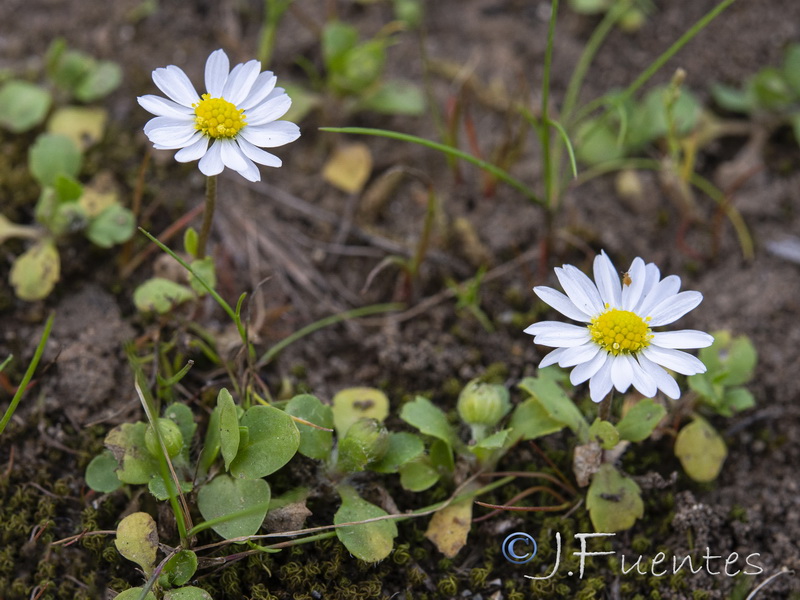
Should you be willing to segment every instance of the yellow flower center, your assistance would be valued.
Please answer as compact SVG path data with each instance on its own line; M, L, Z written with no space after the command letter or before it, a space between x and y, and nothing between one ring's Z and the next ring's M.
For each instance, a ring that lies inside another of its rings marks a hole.
M239 108L222 98L211 98L209 94L203 94L200 101L192 105L195 110L195 128L211 138L233 138L246 124L244 110Z
M647 322L651 317L644 319L634 312L616 309L610 309L593 318L588 328L594 342L613 355L625 354L635 354L648 346L653 336Z

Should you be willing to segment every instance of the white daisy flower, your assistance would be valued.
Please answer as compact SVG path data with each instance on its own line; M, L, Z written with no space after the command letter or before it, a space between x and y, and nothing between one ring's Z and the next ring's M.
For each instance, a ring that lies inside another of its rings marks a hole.
M260 181L260 173L255 163L278 168L282 163L279 158L258 147L272 148L292 142L300 136L299 127L292 122L275 120L287 113L292 101L283 89L275 86L277 77L270 71L261 72L261 63L256 60L237 65L229 72L229 59L222 49L210 53L205 66L205 84L207 92L200 96L183 70L173 65L154 70L152 76L156 85L169 99L153 95L140 96L137 100L141 106L157 116L145 124L144 131L156 149L179 149L174 158L181 163L199 160L199 171L208 176L218 175L225 167L233 169L250 181Z
M696 307L702 300L702 293L695 291L679 292L681 282L679 276L673 275L660 279L660 272L656 265L637 257L621 279L610 259L603 252L595 258L593 267L595 282L574 266L568 264L554 270L566 294L545 286L534 287L534 292L545 302L567 317L585 324L580 326L552 321L539 322L528 327L524 332L535 336L534 343L557 348L541 360L540 369L556 363L563 368L574 367L570 374L570 381L574 386L589 380L591 400L599 403L614 387L622 394L632 385L646 397L653 397L659 389L673 400L681 396L677 383L665 368L687 375L706 372L706 366L697 358L681 350L707 347L713 343L713 337L705 332L690 330L658 332L654 328L672 323Z

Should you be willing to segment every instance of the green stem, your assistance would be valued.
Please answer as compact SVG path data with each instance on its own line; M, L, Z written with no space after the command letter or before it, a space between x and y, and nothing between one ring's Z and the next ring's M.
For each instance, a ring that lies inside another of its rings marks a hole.
M424 146L467 161L490 173L527 197L530 201L544 206L545 202L529 187L509 174L504 170L490 163L451 146L439 143L412 135L381 129L354 127L320 127L321 131L350 134L371 135L409 142Z
M207 242L209 237L215 209L217 193L217 175L207 177L206 184L206 195L204 216L202 225L198 240L197 251L196 258L201 259L205 258Z
M30 364L11 401L0 423L0 435L2 433L12 417L28 386L39 363L46 344L49 338L54 320L55 313L51 313L47 320L40 340ZM4 366L9 361L5 361L2 366Z
M542 125L540 132L543 155L543 166L545 182L545 202L550 211L555 210L553 194L554 174L552 170L552 160L550 142L550 131L549 106L550 78L555 27L559 1L553 0L551 6L551 12L548 30L548 35L545 56L542 90L541 117Z

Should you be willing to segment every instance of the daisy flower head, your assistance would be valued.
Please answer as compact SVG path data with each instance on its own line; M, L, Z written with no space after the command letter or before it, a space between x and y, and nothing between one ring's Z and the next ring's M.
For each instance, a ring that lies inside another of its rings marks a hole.
M139 104L156 117L147 122L143 130L156 149L178 150L174 158L181 163L199 160L199 171L208 176L218 175L225 167L235 170L251 182L260 181L260 173L255 163L278 168L282 163L278 157L261 149L281 146L297 139L301 135L298 126L292 122L276 120L287 112L291 105L291 100L283 88L276 87L277 77L270 71L261 72L261 63L256 59L230 68L228 56L220 49L210 53L205 66L205 94L199 95L183 69L173 65L153 70L153 82L168 98L152 95L137 97Z
M604 251L593 260L594 282L576 267L568 264L554 270L566 294L545 286L534 287L534 291L540 299L570 319L583 323L579 325L544 320L529 326L524 332L535 336L534 343L557 348L544 357L539 368L557 364L563 368L574 367L570 374L570 381L574 386L589 380L591 400L599 403L614 387L622 394L632 385L646 397L653 397L659 389L670 398L676 399L681 395L676 380L664 369L669 369L684 375L692 375L705 372L707 368L699 359L681 350L707 347L713 343L713 336L697 330L655 331L653 329L672 323L699 305L703 295L696 291L680 291L681 279L674 274L661 279L659 268L653 263L645 264L641 258L635 258L629 270L621 277Z

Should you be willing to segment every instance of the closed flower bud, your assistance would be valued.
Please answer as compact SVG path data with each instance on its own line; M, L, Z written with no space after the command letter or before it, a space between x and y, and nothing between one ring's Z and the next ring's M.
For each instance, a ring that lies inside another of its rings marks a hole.
M389 434L384 425L375 419L363 417L350 426L344 438L339 445L339 458L340 466L349 471L361 471L367 464L376 462L383 458L388 449L389 441Z
M485 383L478 380L472 380L464 387L459 396L457 410L462 421L472 427L474 440L479 441L484 437L487 429L496 426L509 411L511 407L508 391L501 385Z
M159 432L170 458L174 458L183 448L184 441L180 430L175 422L170 419L165 418L161 418L157 420L159 428ZM147 427L145 434L145 444L148 450L152 455L156 456L162 452L152 424Z

